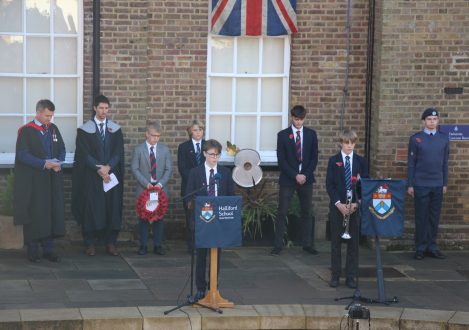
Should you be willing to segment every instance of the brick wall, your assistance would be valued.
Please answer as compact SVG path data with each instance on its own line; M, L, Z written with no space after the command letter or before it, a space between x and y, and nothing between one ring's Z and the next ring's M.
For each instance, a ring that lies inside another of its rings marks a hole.
M441 110L440 124L459 124L468 123L467 109L469 97L467 93L469 69L467 65L469 58L468 50L469 40L467 21L469 13L469 1L377 1L378 10L375 58L375 78L374 83L372 154L373 173L377 176L400 178L406 178L407 145L409 136L422 128L420 117L423 110L430 106L435 106ZM469 207L467 203L469 199L469 143L451 141L450 146L449 177L448 192L445 196L441 219L441 237L445 237L445 244L455 246L467 245L467 238L469 219ZM413 224L413 203L409 197L407 205L406 227L408 228L405 238L408 244L412 244ZM465 93L458 95L445 95L444 87L466 87ZM459 234L447 234L456 230Z

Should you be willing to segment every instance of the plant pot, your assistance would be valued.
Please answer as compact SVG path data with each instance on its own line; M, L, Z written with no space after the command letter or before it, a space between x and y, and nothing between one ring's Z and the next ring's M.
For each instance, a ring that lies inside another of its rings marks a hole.
M23 227L14 225L13 216L0 215L0 249L19 249L23 248L24 243L23 238Z

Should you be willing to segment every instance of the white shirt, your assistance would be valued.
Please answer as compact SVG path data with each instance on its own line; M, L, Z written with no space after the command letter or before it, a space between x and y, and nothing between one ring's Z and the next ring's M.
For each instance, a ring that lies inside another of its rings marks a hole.
M293 138L295 142L296 140L298 130L300 133L300 140L302 152L303 153L303 126L299 129L297 129L292 123L291 128L293 132L294 137ZM302 163L300 163L299 168L299 173L301 173L302 167ZM303 158L303 154L302 155Z
M209 183L210 177L210 171L212 168L208 166L206 162L204 163L205 169L206 178L207 190L208 193L209 189L210 181ZM218 186L219 185L215 184L215 196L218 196ZM215 176L217 173L217 167L213 168L214 172L213 172Z
M95 115L94 120L95 122L98 127L98 131L100 127L101 122L103 125L104 123L103 127L103 132L105 137L106 133L106 119L103 121L102 122L97 119Z
M149 148L153 147L153 152L155 156L155 160L156 160L156 156L157 144L156 144L153 146L148 143L148 141L145 142L146 144L149 157L151 153L151 149ZM151 183L155 183L156 181L151 178ZM162 187L162 186L160 183L159 185Z
M200 153L202 153L202 140L197 141L193 139L192 138L193 147L196 153L197 153L197 142L199 145L200 149Z

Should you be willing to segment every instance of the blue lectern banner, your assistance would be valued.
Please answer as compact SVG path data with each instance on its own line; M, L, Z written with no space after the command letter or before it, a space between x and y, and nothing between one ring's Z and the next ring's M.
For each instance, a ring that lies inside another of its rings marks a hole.
M242 204L240 196L198 196L195 200L195 248L229 247L242 246L241 223Z
M384 237L398 237L402 236L404 218L405 200L405 191L406 185L405 180L381 179L365 179L361 178L361 185L362 198L361 205L361 213L362 217L361 232L364 235Z

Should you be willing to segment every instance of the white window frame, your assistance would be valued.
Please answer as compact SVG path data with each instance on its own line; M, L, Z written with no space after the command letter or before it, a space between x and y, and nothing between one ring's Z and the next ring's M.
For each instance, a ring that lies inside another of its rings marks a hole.
M0 72L0 77L22 78L23 90L23 107L20 112L0 113L0 119L7 117L23 117L23 124L26 124L36 113L35 109L27 109L27 78L49 78L51 87L49 96L50 100L54 101L54 90L55 78L77 78L77 103L76 105L77 113L70 113L64 114L59 111L55 111L54 118L76 118L77 127L79 127L83 121L83 30L84 26L83 1L77 1L78 10L77 22L78 26L77 33L55 33L54 28L54 19L55 1L51 0L50 5L50 24L49 33L32 33L26 31L26 15L25 0L22 0L22 32L0 32L0 36L4 35L13 36L21 36L23 39L23 65L21 73L6 73ZM50 61L51 73L45 74L32 74L26 72L27 40L28 36L41 37L48 37L50 41ZM54 47L54 39L57 38L76 38L77 42L77 63L76 74L54 74L54 67L55 60ZM0 153L0 167L10 167L14 164L15 156L15 152L9 153ZM67 152L65 161L68 163L73 163L74 153ZM16 141L16 137L11 138Z
M231 115L231 132L230 141L235 142L235 116L251 116L256 117L257 126L256 129L256 149L259 153L263 164L277 164L277 159L276 150L266 151L260 151L260 117L265 117L270 116L281 117L282 127L285 128L288 124L289 85L290 71L291 41L291 37L287 36L273 37L269 36L249 37L245 36L241 37L233 37L233 68L231 73L215 73L211 72L212 62L212 38L223 37L227 37L208 34L208 40L207 73L206 100L206 137L211 139L210 120L211 115ZM259 73L253 74L241 73L237 73L238 40L241 38L252 38L259 39ZM265 38L280 38L284 39L284 45L283 49L284 53L283 73L273 74L265 74L261 73L263 65L263 43ZM210 103L211 79L215 77L228 78L232 78L232 98L231 111L227 112L212 112ZM270 112L261 111L261 102L262 78L282 78L282 94L281 114L278 112ZM244 112L236 111L236 91L237 85L236 80L240 78L257 78L257 89L256 112ZM224 141L220 141L224 145L220 161L233 163L234 157L227 155L225 148ZM272 138L276 139L277 132L272 132Z

